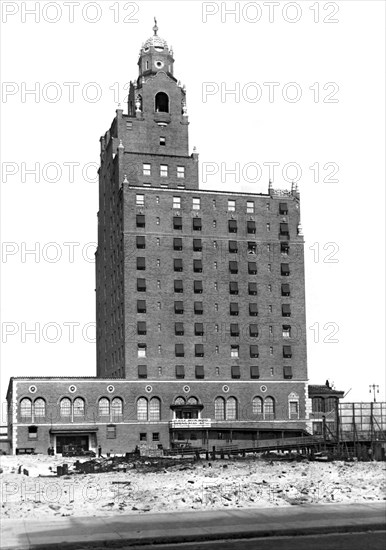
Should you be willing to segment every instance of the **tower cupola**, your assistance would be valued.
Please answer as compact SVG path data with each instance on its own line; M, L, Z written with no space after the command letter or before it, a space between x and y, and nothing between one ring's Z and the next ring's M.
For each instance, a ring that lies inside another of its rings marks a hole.
M173 76L173 62L174 64L173 53L166 41L158 35L158 29L157 20L154 19L153 35L144 42L140 50L138 65L139 67L139 80L143 77L156 74L160 71L164 71L169 76Z

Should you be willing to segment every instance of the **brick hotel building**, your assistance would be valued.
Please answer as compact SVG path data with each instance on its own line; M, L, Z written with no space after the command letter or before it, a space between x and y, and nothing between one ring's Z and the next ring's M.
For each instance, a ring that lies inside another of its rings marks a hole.
M183 442L200 447L227 445L253 446L258 439L301 434L307 432L309 413L307 375L303 238L300 226L300 198L295 186L290 191L274 190L270 184L267 194L204 190L199 188L198 155L189 153L186 92L174 75L173 53L154 25L154 34L142 45L138 63L140 76L130 86L127 115L119 108L111 126L100 141L98 248L96 257L97 377L11 378L8 394L11 448L33 447L43 453L52 444L58 453L68 443L95 450L98 445L110 452L132 451L135 446L169 448Z

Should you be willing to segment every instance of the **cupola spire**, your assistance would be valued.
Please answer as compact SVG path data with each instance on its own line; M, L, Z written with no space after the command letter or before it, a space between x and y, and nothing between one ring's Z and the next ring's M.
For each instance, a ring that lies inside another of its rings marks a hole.
M154 16L154 21L155 25L153 26L154 36L157 36L158 29L157 20Z

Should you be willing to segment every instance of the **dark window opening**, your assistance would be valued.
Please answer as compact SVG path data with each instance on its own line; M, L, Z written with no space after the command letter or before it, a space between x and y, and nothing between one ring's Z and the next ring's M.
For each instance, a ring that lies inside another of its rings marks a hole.
M155 99L155 111L158 112L164 112L168 113L169 111L169 98L167 94L163 92L160 92L156 94Z

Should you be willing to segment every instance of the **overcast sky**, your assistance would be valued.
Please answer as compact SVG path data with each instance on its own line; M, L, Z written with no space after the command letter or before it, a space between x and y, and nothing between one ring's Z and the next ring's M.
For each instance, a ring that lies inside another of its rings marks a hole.
M39 2L36 13L26 13L36 2L2 2L2 242L2 398L4 402L9 376L95 375L95 282L93 256L97 234L98 187L95 168L99 160L99 138L109 128L119 101L124 104L127 83L136 78L139 47L152 34L153 16L158 18L159 33L174 49L176 78L186 85L190 128L190 149L196 146L200 155L201 189L267 192L270 166L276 162L273 187L290 188L290 179L298 179L305 244L309 382L333 381L338 390L350 391L346 400L370 400L369 384L380 384L379 400L384 398L384 150L384 39L385 3L380 1L310 2L280 2L279 7L262 2L81 2ZM239 172L239 182L228 172L232 168ZM205 177L209 169L217 173Z

